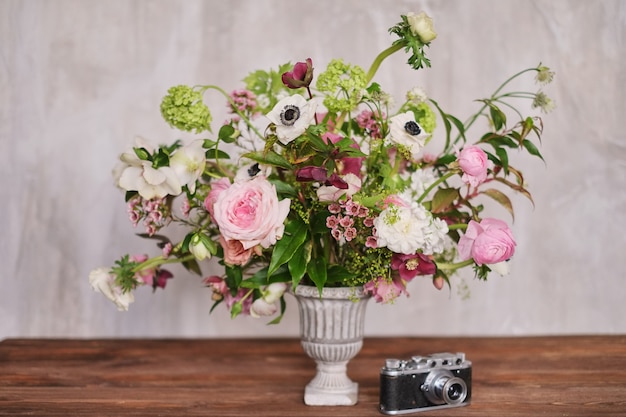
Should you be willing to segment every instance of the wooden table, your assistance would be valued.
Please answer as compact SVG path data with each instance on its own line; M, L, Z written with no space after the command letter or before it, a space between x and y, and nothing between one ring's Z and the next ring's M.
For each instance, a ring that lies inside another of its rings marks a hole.
M463 351L473 363L473 403L467 407L418 413L417 416L626 416L626 336L572 337L472 338L367 338L359 355L349 364L349 376L360 384L359 404L349 407L310 407L303 404L303 388L314 374L314 362L305 356L297 339L127 340L71 340L11 339L0 342L0 415L73 416L237 416L270 417L319 416L382 416L377 409L379 397L379 371L386 357L407 358L415 354L426 354L444 351Z

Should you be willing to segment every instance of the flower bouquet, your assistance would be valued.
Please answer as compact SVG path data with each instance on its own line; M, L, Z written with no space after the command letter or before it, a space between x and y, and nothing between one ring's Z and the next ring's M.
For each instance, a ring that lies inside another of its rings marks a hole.
M165 288L172 275L165 266L176 263L203 277L216 305L224 304L233 315L274 316L271 324L279 321L285 310L285 291L301 284L323 287L361 287L378 302L389 303L407 292L407 285L418 276L429 278L437 289L450 284L456 271L470 266L478 279L485 279L493 271L504 274L517 246L508 224L503 220L482 216L484 205L476 199L485 195L514 215L508 192L520 193L532 201L521 171L509 164L509 151L523 151L542 159L537 146L543 129L540 117L525 115L517 103L526 100L532 108L549 111L554 103L542 92L508 91L511 81L531 73L542 85L551 81L554 73L542 65L522 70L503 82L489 97L477 100L477 111L464 121L448 113L419 87L411 88L397 104L374 79L379 66L390 55L403 50L408 54L408 65L417 70L431 65L425 51L436 37L431 19L425 14L408 13L388 31L396 38L389 48L377 55L368 70L336 58L325 69L316 75L312 59L266 71L258 70L245 77L242 88L229 92L215 85L171 87L159 106L164 120L174 128L197 134L198 139L155 146L140 138L131 149L121 154L119 166L114 170L115 184L124 192L131 223L146 228L140 236L154 241L160 249L157 255L124 255L111 267L94 269L89 276L92 287L113 301L120 310L127 310L137 287ZM230 115L214 135L211 125L212 114L202 100L209 91L223 94ZM224 272L205 277L202 268ZM169 236L164 231L171 225L177 225Z

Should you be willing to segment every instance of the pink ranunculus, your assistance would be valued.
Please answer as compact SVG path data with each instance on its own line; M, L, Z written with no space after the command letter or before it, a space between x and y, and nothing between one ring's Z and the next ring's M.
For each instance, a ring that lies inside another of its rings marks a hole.
M231 265L240 265L242 266L248 263L254 251L254 248L244 249L242 243L237 240L232 240L226 241L221 235L219 238L220 243L223 248L224 252L224 263Z
M213 219L214 212L214 205L220 193L225 190L229 188L231 184L229 178L224 177L211 182L211 189L204 200L204 204L205 208L210 214Z
M379 276L378 278L368 282L364 286L365 293L372 295L376 302L381 303L391 303L403 293L406 293L406 288L404 283L398 279L389 280Z
M225 241L234 240L240 241L245 251L259 244L264 248L268 248L275 244L278 239L282 238L284 230L284 222L290 212L290 199L284 199L279 202L275 187L263 176L259 176L247 181L237 182L231 185L226 192L220 192L213 206L213 216Z
M479 185L487 179L488 159L486 154L479 146L469 146L462 149L458 156L457 160L460 167L463 172L462 181L474 187Z
M470 221L464 234L460 239L458 243L458 251L459 257L463 260L473 258L478 265L499 263L512 257L515 250L516 243L512 234L507 224L503 221L491 218L485 218L479 223L473 220Z

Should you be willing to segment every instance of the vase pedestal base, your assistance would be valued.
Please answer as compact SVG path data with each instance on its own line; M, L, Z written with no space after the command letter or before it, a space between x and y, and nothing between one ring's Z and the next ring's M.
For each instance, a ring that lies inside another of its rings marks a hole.
M343 405L348 406L355 405L358 401L358 383L352 383L351 387L346 388L339 390L335 389L331 390L326 390L314 387L306 386L305 388L304 401L306 405L315 406L341 406Z

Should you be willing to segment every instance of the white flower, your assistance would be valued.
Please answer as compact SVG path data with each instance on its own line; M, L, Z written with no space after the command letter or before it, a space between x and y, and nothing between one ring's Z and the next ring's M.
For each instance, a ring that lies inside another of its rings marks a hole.
M162 198L169 194L172 195L179 195L182 191L181 184L174 170L167 166L156 169L152 167L152 162L140 159L133 151L120 154L121 165L115 168L113 173L117 186L126 191L137 191L141 197L148 200L157 197ZM137 137L135 147L138 148L144 148L147 152L152 153L152 148L148 142L144 139Z
M201 261L208 258L209 259L211 258L211 254L208 247L204 243L202 238L197 234L193 236L189 245L189 250L194 256L197 260Z
M182 185L187 185L191 193L195 193L196 182L203 172L206 165L206 156L202 140L196 140L188 145L177 150L170 159L170 167L173 169Z
M247 181L258 176L269 177L272 171L272 167L269 165L262 165L256 162L252 162L239 168L234 178L234 182Z
M487 264L488 267L493 271L497 273L502 276L505 276L509 274L510 270L508 261L502 261L502 262L491 264Z
M390 118L389 123L390 127L389 140L393 143L406 148L410 152L413 159L417 159L419 152L424 147L425 142L429 135L415 120L413 112L408 111L405 113L399 114Z
M341 189L332 185L328 186L320 186L317 190L317 195L320 202L336 202L343 196L351 197L361 189L362 182L360 178L354 174L349 173L340 177L348 184L348 189Z
M286 145L305 132L306 128L313 122L315 115L316 103L306 99L300 95L296 94L280 100L270 112L266 115L269 120L276 125L276 132L278 139L281 143Z
M407 100L411 102L416 105L427 101L428 97L426 93L422 88L418 87L413 88L407 92L406 96Z
M405 192L407 195L404 199L407 201L411 201L418 198L422 196L426 189L436 181L436 178L432 170L420 169L416 171L409 174L407 173L401 176L404 180L409 179L409 186Z
M263 316L269 316L274 314L278 309L277 302L287 289L287 284L282 282L278 283L273 283L267 286L262 292L262 297L253 302L250 308L250 315L256 318Z
M373 221L376 229L376 235L379 247L386 247L394 253L413 254L420 249L424 254L441 253L444 249L445 237L448 231L447 224L440 219L436 219L421 205L414 203L406 206L390 205Z
M139 167L135 166L129 166L123 169L117 185L121 188L127 191L137 191L142 198L149 200L156 197L162 198L168 195L179 195L182 191L181 185L177 176L172 168L167 166L156 169L152 167L150 161L143 161Z
M124 293L120 287L115 282L115 276L109 272L109 270L105 268L99 268L90 272L89 277L90 284L94 290L103 294L116 305L119 311L127 311L130 303L134 302L134 296L131 291Z
M409 11L406 16L412 33L420 38L421 41L425 44L427 44L436 38L437 35L433 27L433 21L425 12L421 12L417 15Z

